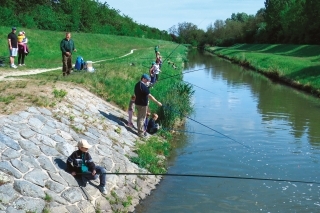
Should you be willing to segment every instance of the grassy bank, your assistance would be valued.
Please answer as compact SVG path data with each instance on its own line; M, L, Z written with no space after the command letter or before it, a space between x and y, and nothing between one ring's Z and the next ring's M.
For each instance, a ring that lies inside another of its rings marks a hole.
M274 79L290 85L294 87L311 93L320 97L320 46L316 45L284 45L278 44L279 45L258 44L239 44L228 48L216 47L212 47L205 49L208 51L233 62L253 69L264 74L265 75Z
M83 85L91 91L108 101L116 104L123 109L126 110L129 99L133 92L134 85L140 78L143 73L148 73L151 62L155 60L154 45L160 45L160 52L162 56L166 60L162 67L162 76L175 75L181 71L186 55L187 47L166 41L146 39L130 37L94 34L72 33L72 38L75 42L77 51L72 58L74 63L77 56L82 56L85 61L102 61L93 65L96 70L96 73L76 72L64 79L61 74L61 70L52 71L32 76L24 77L31 79L41 81L43 85L47 82L65 81ZM61 67L61 54L59 46L60 42L65 36L64 32L58 32L24 29L18 29L17 31L24 30L29 40L30 53L26 58L26 67L18 67L18 71L41 68L52 68ZM170 78L160 82L152 89L152 94L161 101L165 102L167 93L171 90L172 86L180 82L178 75L174 78ZM0 56L8 56L7 41L2 39L0 43L3 48L0 51ZM5 35L10 32L10 28L0 27L0 32ZM168 64L168 60L174 62L181 69L174 69ZM7 66L0 69L0 73L14 70ZM127 56L122 58L117 58L130 52L132 49L136 49L133 54ZM156 109L155 105L151 102L151 108L154 112Z
M190 97L191 87L180 82L182 75L180 75L186 57L187 47L166 41L96 34L86 34L72 33L72 38L75 42L77 51L73 56L73 64L77 56L82 56L85 61L89 60L94 62L95 73L83 72L74 72L69 76L63 77L61 69L28 76L19 76L20 81L3 82L0 88L0 106L2 114L10 114L17 110L23 110L23 105L28 106L34 105L51 108L58 100L53 97L56 84L68 83L84 87L101 98L116 105L126 111L131 96L134 92L134 86L140 79L142 73L148 73L151 64L155 59L154 46L159 45L161 55L165 61L162 66L160 76L163 80L158 82L151 90L152 95L166 106L171 108L160 108L150 100L150 111L160 113L159 120L166 125L173 125L175 120L178 120L181 115L191 111ZM26 57L25 66L16 69L21 72L41 68L54 68L61 67L61 54L59 46L60 42L64 37L66 33L24 29L29 40L30 54ZM133 159L136 163L154 172L164 172L164 163L159 164L158 154L167 155L170 145L164 142L151 138L150 142L138 145L139 158ZM1 40L0 44L4 47L0 51L0 55L4 56L8 55L6 40ZM0 74L14 71L8 66L0 69ZM0 26L0 32L6 35L11 30ZM173 109L179 113L170 113L167 109ZM122 57L126 54L135 49L133 54ZM178 68L174 69L171 63L175 63Z

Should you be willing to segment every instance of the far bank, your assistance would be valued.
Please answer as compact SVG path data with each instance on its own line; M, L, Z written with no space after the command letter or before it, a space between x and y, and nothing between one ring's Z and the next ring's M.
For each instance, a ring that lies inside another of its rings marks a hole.
M309 93L318 97L320 97L320 81L318 77L320 74L320 50L319 45L293 45L275 44L271 45L267 44L238 44L231 47L207 47L205 50L209 52L238 64L256 71L274 80L278 81Z

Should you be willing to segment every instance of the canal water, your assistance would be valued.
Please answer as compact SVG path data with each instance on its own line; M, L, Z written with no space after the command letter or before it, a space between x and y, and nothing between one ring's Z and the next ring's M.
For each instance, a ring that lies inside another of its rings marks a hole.
M315 183L311 184L303 182L320 182L320 100L304 93L274 82L254 72L247 70L207 53L192 51L188 57L189 61L186 65L184 71L200 70L184 74L183 80L195 85L194 104L194 112L187 121L183 130L188 131L180 135L177 139L169 165L168 173L179 174L191 174L214 176L218 177L187 177L165 176L158 187L136 208L136 213L179 212L271 212L320 212L320 185ZM299 182L257 180L253 178L303 181ZM226 177L244 177L253 179L239 179Z

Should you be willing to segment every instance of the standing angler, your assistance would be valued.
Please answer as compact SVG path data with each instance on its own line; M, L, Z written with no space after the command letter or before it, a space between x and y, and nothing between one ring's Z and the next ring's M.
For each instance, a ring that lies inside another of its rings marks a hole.
M63 76L69 75L71 71L72 67L72 52L76 52L74 42L71 38L71 34L72 33L68 32L66 33L66 37L62 40L60 44L60 48L62 52L62 56L63 68L62 67Z
M135 105L137 109L137 120L138 136L142 137L146 136L144 134L144 124L143 126L146 117L149 100L147 99L149 98L153 101L159 106L163 105L158 101L151 95L148 86L147 88L147 83L151 80L150 76L146 74L143 74L140 81L135 85L134 92L136 97L135 101Z

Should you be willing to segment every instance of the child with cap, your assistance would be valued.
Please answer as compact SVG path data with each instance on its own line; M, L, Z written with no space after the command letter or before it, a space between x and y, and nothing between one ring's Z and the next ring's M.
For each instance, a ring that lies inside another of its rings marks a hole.
M98 175L100 180L100 184L98 188L102 194L106 195L107 193L105 186L106 184L106 170L102 167L95 165L92 159L90 154L88 153L88 149L92 147L85 139L81 139L78 143L78 150L73 152L68 158L67 161L67 167L68 171L70 171L73 176L75 176L80 173L81 173L82 180L85 186L87 182L87 180L94 180L98 178Z
M155 112L152 117L149 121L147 127L147 131L149 134L153 134L157 132L159 128L159 126L156 122L157 118L158 120L158 116Z

